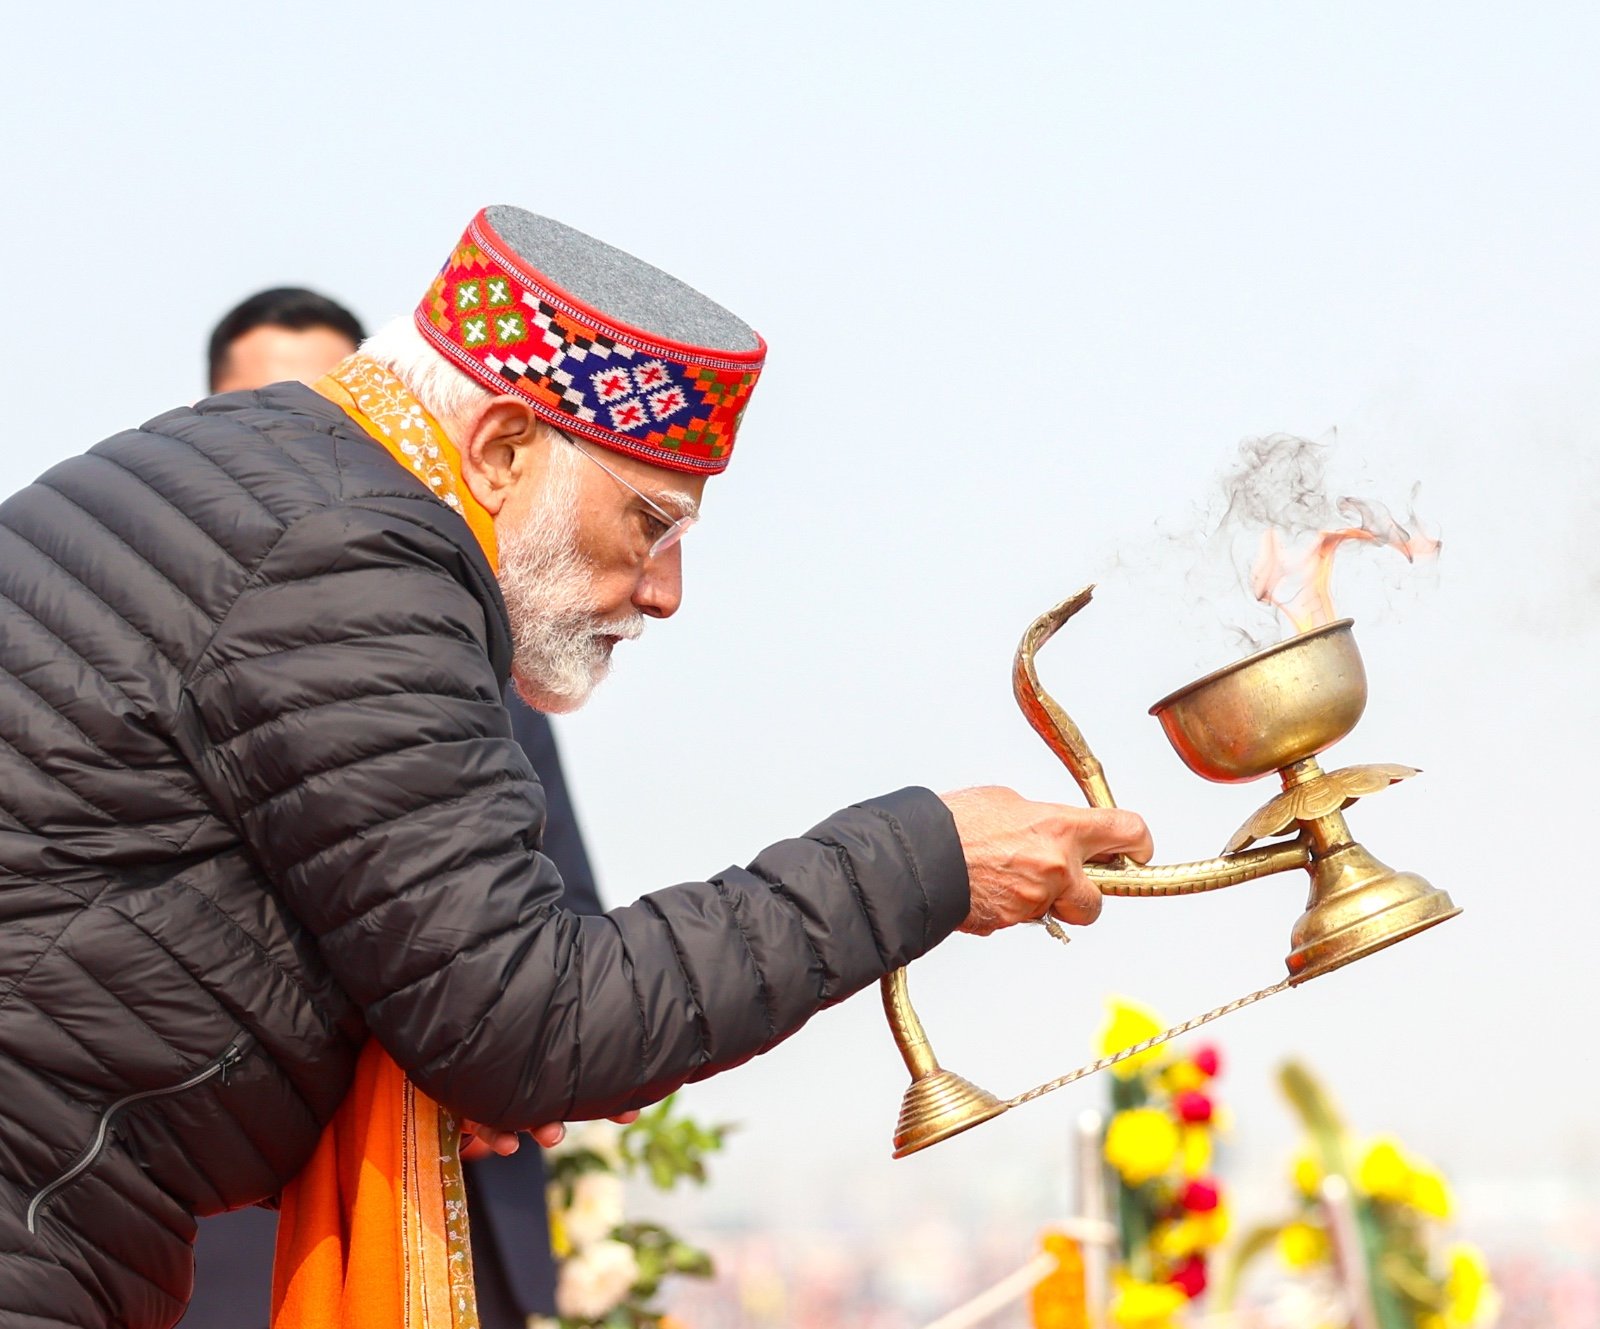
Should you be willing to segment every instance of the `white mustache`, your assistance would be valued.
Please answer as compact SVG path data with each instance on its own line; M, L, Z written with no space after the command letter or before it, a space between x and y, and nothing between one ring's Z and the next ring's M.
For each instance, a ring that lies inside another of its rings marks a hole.
M636 612L622 619L596 630L594 635L615 637L622 640L637 640L645 629L645 616L641 613Z

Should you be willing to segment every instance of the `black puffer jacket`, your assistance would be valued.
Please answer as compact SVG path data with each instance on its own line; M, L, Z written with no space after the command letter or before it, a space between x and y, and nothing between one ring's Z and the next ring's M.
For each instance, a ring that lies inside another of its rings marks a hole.
M172 412L59 466L0 506L0 1325L169 1324L187 1297L192 1216L262 1200L295 1175L345 1091L358 1047L370 1028L422 1088L459 1113L506 1127L619 1112L768 1049L814 1014L941 941L967 911L965 864L945 806L916 789L859 805L707 882L679 885L596 919L561 912L555 871L537 851L543 799L499 702L509 656L504 604L468 528L334 407L303 388L281 385Z

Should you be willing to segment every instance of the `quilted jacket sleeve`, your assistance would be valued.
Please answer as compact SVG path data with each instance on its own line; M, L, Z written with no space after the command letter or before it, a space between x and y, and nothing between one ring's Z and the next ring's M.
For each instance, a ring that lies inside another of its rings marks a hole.
M560 878L537 849L544 810L541 790L512 735L486 648L486 609L452 541L409 515L406 500L375 500L323 510L294 523L258 570L189 677L185 707L196 761L215 799L296 913L314 933L336 978L362 1007L371 1028L419 1086L459 1113L506 1128L608 1114L655 1100L682 1083L736 1065L793 1033L813 1014L931 948L958 924L969 906L965 867L949 813L931 792L911 789L860 804L708 881L673 886L605 915L586 918L559 908Z

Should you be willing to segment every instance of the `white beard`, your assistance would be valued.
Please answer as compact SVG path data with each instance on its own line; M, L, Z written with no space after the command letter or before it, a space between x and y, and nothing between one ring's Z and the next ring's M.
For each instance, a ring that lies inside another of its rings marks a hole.
M637 639L644 629L643 615L635 611L617 620L606 621L595 610L592 574L577 550L575 478L569 468L555 466L525 525L516 529L497 529L499 585L510 619L513 650L512 676L517 692L531 707L550 714L568 713L582 706L609 671L615 639Z

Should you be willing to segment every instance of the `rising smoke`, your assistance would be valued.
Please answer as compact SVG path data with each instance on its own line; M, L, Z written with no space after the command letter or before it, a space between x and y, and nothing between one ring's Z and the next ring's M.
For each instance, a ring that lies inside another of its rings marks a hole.
M1339 615L1332 590L1337 555L1348 546L1386 549L1399 554L1407 565L1435 559L1441 542L1423 529L1415 510L1420 484L1412 486L1405 522L1398 520L1387 506L1374 498L1343 495L1335 499L1327 471L1332 446L1284 433L1242 441L1236 465L1222 478L1223 510L1207 540L1213 549L1226 549L1231 565L1254 599L1278 613L1277 630L1302 631L1334 621ZM1372 569L1363 559L1361 572L1370 579L1396 588L1395 567ZM1250 645L1265 645L1259 634L1243 633ZM1246 566L1240 557L1253 545L1255 549Z
M1213 637L1219 629L1231 648L1253 650L1344 612L1391 612L1404 594L1429 581L1412 565L1431 564L1440 544L1415 513L1419 486L1413 486L1402 519L1376 498L1340 493L1340 488L1369 488L1362 478L1337 480L1330 474L1340 454L1335 433L1318 440L1278 433L1242 439L1235 456L1191 521L1175 529L1164 525L1150 559L1124 550L1116 560L1117 574L1170 584L1175 574L1183 576L1185 626L1190 636ZM1348 549L1331 565L1334 551L1347 543L1392 553L1375 556ZM1339 590L1336 610L1330 595Z

